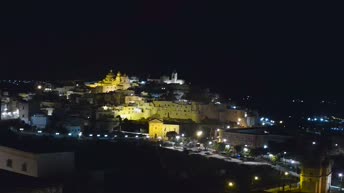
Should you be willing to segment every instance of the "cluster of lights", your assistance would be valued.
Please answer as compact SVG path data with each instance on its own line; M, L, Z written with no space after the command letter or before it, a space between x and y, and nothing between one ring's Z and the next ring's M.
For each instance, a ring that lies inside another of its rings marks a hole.
M6 108L5 107L4 112L1 113L4 118L8 117L12 118L16 119L14 118L19 118L19 109L14 110L16 111L11 112L7 112L8 109Z
M271 120L268 118L261 117L260 119L261 123L263 126L266 125L270 125L271 126L275 124L275 121L273 120ZM280 122L280 123L284 123L282 122L284 121Z
M308 117L307 120L310 121L324 122L328 122L330 121L326 118L322 117L317 117L319 118L315 117L315 118Z
M344 128L340 128L334 127L335 128L331 128L331 130L338 131L343 131L344 129Z

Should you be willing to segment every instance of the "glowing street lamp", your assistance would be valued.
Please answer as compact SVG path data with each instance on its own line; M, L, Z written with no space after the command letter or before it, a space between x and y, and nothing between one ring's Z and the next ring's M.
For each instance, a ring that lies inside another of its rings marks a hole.
M283 174L286 176L290 175L289 174L287 171Z
M223 139L223 142L227 142L227 139Z
M228 186L230 187L234 187L234 183L232 182L228 182Z
M208 144L211 145L212 145L212 142L210 140Z
M196 137L201 137L203 133L203 131L197 131L196 135L198 136Z
M176 140L179 140L180 138L180 136L178 134L176 137Z
M269 147L266 145L264 145L263 148L266 149Z
M254 176L254 180L257 181L259 180L259 177L258 176Z
M342 191L342 185L343 173L339 173L338 176L340 179L340 191Z
M42 89L42 87L43 86L39 85L38 84L37 89Z
M244 153L245 152L248 152L248 148L244 147L246 148L243 148Z

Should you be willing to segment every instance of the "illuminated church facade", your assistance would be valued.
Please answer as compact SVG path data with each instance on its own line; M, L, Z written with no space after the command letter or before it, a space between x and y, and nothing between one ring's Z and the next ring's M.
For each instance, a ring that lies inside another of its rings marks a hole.
M125 74L122 75L119 71L116 76L114 74L111 69L110 71L103 80L100 81L92 84L88 84L87 86L92 89L93 92L96 93L106 93L118 90L126 90L131 87L130 82L128 76Z

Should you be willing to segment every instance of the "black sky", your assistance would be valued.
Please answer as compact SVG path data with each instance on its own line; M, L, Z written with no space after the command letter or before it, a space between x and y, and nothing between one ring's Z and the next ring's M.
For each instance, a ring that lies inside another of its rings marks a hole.
M190 81L228 93L269 94L337 94L341 92L343 75L342 66L343 62L343 29L342 25L343 15L339 5L280 2L238 3L222 3L211 1L123 1L122 3L78 2L64 4L51 1L0 6L0 49L1 79L99 79L109 69L120 70L132 74L149 74L155 76L177 70L182 77Z

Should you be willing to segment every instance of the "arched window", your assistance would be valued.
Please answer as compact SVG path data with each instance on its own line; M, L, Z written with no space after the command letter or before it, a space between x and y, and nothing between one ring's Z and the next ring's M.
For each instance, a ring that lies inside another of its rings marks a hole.
M27 165L28 164L24 163L23 162L21 170L25 172L27 171Z
M7 167L11 167L12 169L13 161L11 159L7 159L6 164Z

